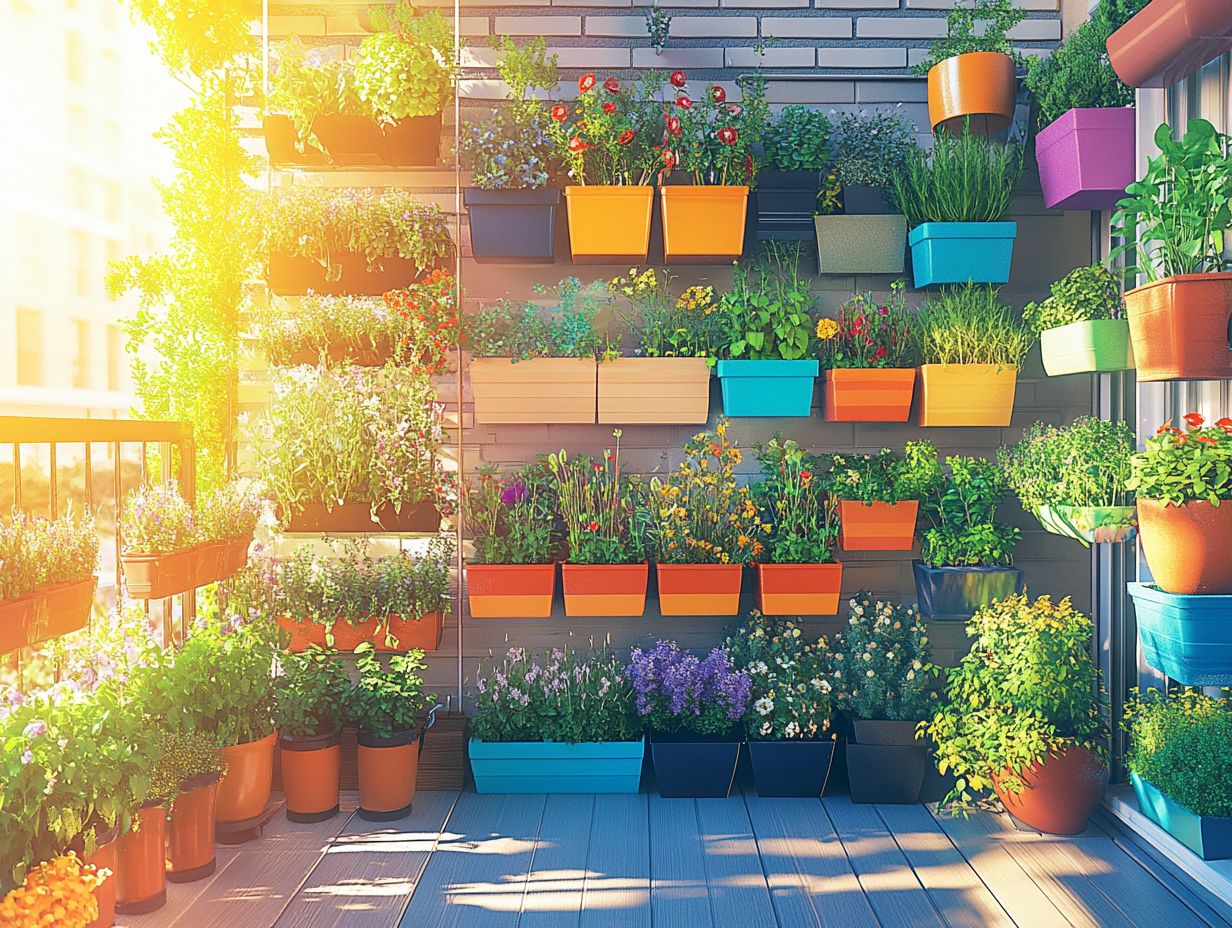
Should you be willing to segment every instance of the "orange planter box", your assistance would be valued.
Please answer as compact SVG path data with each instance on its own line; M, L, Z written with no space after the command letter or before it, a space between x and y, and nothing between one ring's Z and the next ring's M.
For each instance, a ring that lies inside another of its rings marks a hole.
M841 544L844 551L910 551L913 547L919 503L916 499L892 504L881 502L867 503L848 501L840 501Z
M930 123L935 131L943 128L956 134L966 131L968 120L971 133L985 135L995 134L1010 126L1016 105L1016 87L1015 64L1010 56L1000 52L972 52L945 59L931 68L927 76L928 103Z
M598 423L603 424L705 424L708 420L710 388L710 366L705 358L620 358L598 364Z
M404 652L414 649L431 652L439 648L443 632L443 618L440 612L430 612L417 619L389 616L388 631L397 644L387 644L387 635L375 616L355 626L340 619L332 627L333 649L343 652L353 652L360 643L371 643L380 652ZM290 638L286 650L299 654L312 646L328 647L325 626L310 620L300 621L287 616L280 616L277 620L278 628Z
M875 421L880 422L905 422L909 420L916 373L914 368L876 369L840 369L826 369L823 393L824 417L826 421L845 422Z
M686 185L667 185L659 188L663 228L665 264L727 264L739 258L743 252L745 227L749 192L748 186Z
M1005 427L1011 424L1017 377L1016 369L989 364L925 364L920 367L920 426L984 426Z
M126 554L121 557L125 584L129 596L136 599L160 599L180 594L195 588L195 571L197 564L197 548L195 546L175 552L164 554Z
M27 629L29 643L34 644L61 637L86 627L90 619L97 579L93 577L84 580L59 584L46 588L39 593L39 604Z
M639 617L644 614L649 572L647 563L619 565L607 564L576 564L564 563L562 567L562 581L566 615L570 617L594 617L598 616Z
M574 263L644 263L648 257L654 188L650 186L622 186L581 185L564 187L572 259Z
M551 563L540 565L491 565L471 564L466 566L466 581L470 614L474 618L546 618L551 615L556 581L556 565Z
M474 403L475 421L479 424L591 424L596 423L597 381L596 361L590 359L544 358L515 362L508 358L475 358L470 363L469 376Z
M758 564L759 592L758 596L759 608L764 614L773 616L796 615L837 615L841 587L842 563L826 564Z
M731 616L739 614L743 569L739 564L657 564L660 613L665 616Z

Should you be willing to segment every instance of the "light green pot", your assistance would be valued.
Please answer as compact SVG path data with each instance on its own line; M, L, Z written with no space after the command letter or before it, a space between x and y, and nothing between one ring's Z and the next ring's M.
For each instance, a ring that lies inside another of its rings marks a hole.
M1138 526L1136 506L1104 507L1044 506L1035 510L1034 515L1046 531L1077 540L1088 546L1093 543L1122 543L1131 541L1137 536Z
M1041 350L1044 367L1048 375L1053 376L1080 373L1122 371L1135 368L1130 339L1128 321L1123 319L1111 320L1088 320L1046 330L1041 333Z
M817 236L819 273L839 275L874 274L900 274L904 272L907 234L906 219L901 215L881 214L819 215L814 217Z

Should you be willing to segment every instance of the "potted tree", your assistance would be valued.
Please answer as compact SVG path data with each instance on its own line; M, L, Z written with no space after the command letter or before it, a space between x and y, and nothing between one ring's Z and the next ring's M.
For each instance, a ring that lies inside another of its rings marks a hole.
M285 653L280 656L281 673L274 679L274 720L279 736L279 756L288 820L301 823L319 822L334 817L339 807L340 734L346 711L351 683L345 667L336 655L323 649L311 648L301 654Z
M162 756L172 765L176 792L171 804L167 823L166 878L173 883L196 882L214 873L216 868L215 845L216 810L218 784L223 770L220 749L214 734L188 730L181 732L169 731L161 741Z
M653 649L633 648L626 672L633 685L637 712L648 728L653 765L660 795L666 798L723 798L728 795L735 776L743 736L740 727L750 702L751 680L746 672L734 668L729 654L722 648L714 648L703 658L682 650L675 642L659 640Z
M831 124L824 112L799 105L789 105L766 123L762 140L763 150L755 179L754 200L756 215L756 234L758 239L806 240L813 235L813 217L821 190L822 174L831 164L830 140Z
M1126 370L1134 367L1128 323L1124 317L1124 304L1117 279L1113 273L1100 264L1076 269L1050 286L1050 296L1041 303L1030 302L1023 309L1024 322L1039 335L1044 369L1049 376L1081 373Z
M95 570L98 562L99 538L93 519L67 515L56 520L34 519L17 511L9 522L0 521L0 561L3 565L3 574L0 578L0 653L18 650L28 645L63 636L84 627L89 621L96 584Z
M907 442L902 455L885 448L875 454L853 455L833 454L830 459L824 479L830 496L838 502L842 547L844 551L909 551L913 548L920 502L940 477L936 446L929 442Z
M1015 595L982 608L968 623L968 634L976 640L971 650L947 676L947 701L923 728L935 743L939 770L959 778L949 798L961 806L971 804L985 791L993 791L1011 815L1031 828L1048 833L1068 835L1081 833L1103 796L1109 774L1103 746L1106 733L1099 706L1099 672L1092 655L1093 626L1090 619L1073 609L1068 598L1054 604L1048 596L1031 601L1024 595Z
M196 587L196 555L194 550L197 534L192 506L179 494L178 485L173 481L163 485L142 485L130 493L125 502L120 524L124 552L121 558L128 594L137 599L159 599L183 593Z
M474 696L475 706L467 748L477 793L636 793L639 789L645 747L642 726L634 709L633 690L622 663L610 652L600 649L587 654L562 648L538 655L516 647L477 674Z
M1219 132L1206 120L1192 119L1181 141L1174 140L1170 126L1159 126L1153 139L1161 154L1150 159L1143 178L1130 184L1112 219L1112 234L1131 237L1111 252L1112 258L1128 254L1146 282L1124 294L1139 381L1232 378L1232 347L1229 343L1229 328L1232 324L1232 266L1224 255L1226 230L1232 225L1232 137Z
M1170 87L1203 65L1225 53L1232 45L1232 10L1218 0L1152 0L1107 39L1107 50L1112 66L1123 80L1132 87Z

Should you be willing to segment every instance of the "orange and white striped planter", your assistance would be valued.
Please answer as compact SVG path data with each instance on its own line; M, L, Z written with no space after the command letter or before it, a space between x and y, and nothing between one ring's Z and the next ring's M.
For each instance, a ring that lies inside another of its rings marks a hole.
M562 567L562 580L566 615L570 617L640 617L644 614L648 581L648 564L576 564L564 563Z
M735 564L657 564L660 612L665 616L732 616L739 614L743 567Z
M824 417L826 421L845 422L905 422L909 419L916 375L915 368L869 369L826 369L823 393Z
M842 563L825 564L758 564L759 591L758 596L759 608L764 614L774 616L835 615L838 611L842 572Z
M893 504L882 502L865 503L853 501L841 501L839 507L842 549L846 551L907 551L912 550L919 507L919 500L910 500Z
M469 609L472 618L546 618L551 615L556 579L556 564L551 563L539 565L470 564L466 568L466 575Z

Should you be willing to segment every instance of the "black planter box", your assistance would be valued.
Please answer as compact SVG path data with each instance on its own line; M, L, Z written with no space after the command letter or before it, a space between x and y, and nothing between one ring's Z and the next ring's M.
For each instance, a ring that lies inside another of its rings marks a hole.
M756 224L756 236L758 240L811 240L814 235L813 217L820 188L820 174L812 171L763 171L758 173L754 193Z
M984 606L993 602L1025 591L1025 577L1022 569L1001 567L929 567L917 559L912 565L921 615L937 621L966 621Z
M677 735L652 732L650 737L651 755L660 795L665 798L727 798L734 780L742 741L736 736L708 738L686 733Z
M464 188L463 198L468 214L473 259L478 263L549 264L554 261L557 217L561 193L558 187L515 190L486 190L475 188Z
M919 802L928 760L926 746L914 738L917 723L912 721L862 720L853 720L856 742L848 742L846 746L847 769L852 801L858 803L912 804Z
M844 185L842 190L843 202L843 210L846 214L875 215L895 214L899 211L887 200L887 191L883 188L865 185Z
M823 795L832 765L837 744L836 740L786 740L782 741L748 741L747 746L758 796L767 797L794 797L815 798Z
M430 116L405 117L393 124L384 126L382 130L385 146L383 154L387 163L395 167L434 167L437 163L440 151L442 115L438 113Z

